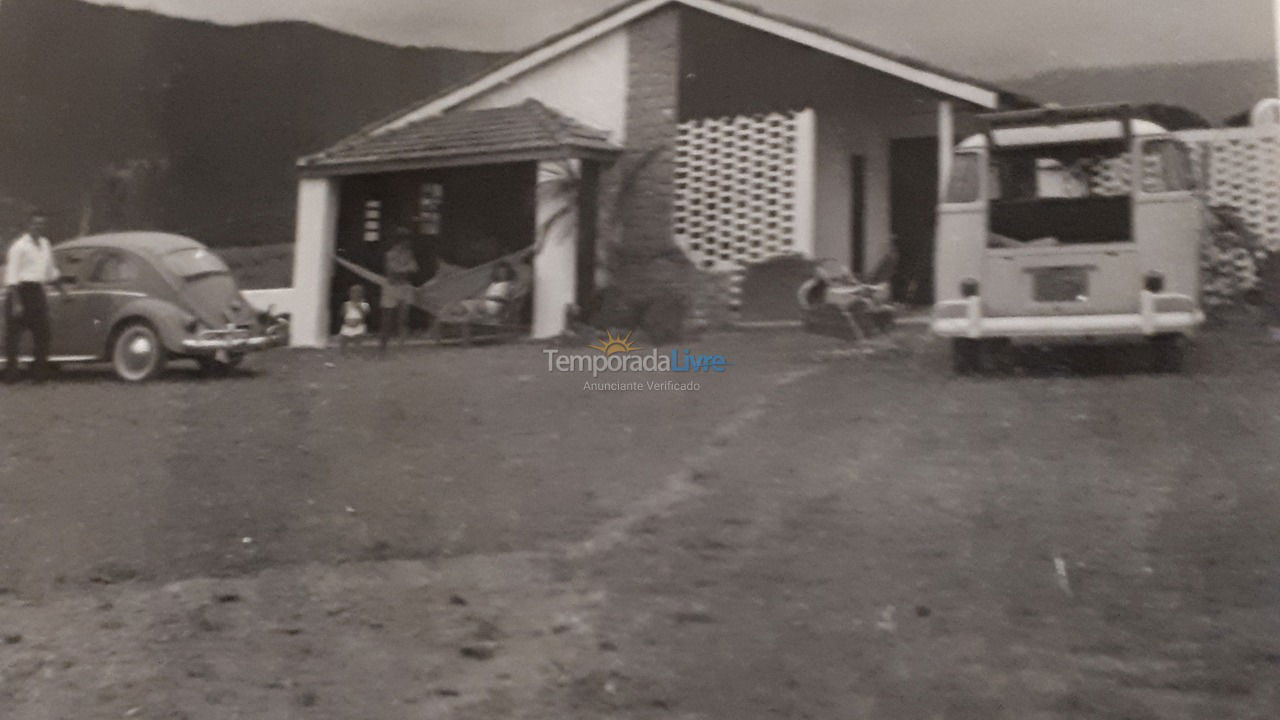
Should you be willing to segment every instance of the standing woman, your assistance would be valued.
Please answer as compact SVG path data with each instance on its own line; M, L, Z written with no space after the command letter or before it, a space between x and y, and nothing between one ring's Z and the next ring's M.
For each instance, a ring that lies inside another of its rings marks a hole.
M18 379L18 352L21 335L24 330L32 334L34 355L33 376L38 383L47 379L51 328L50 316L44 284L53 283L65 299L68 295L61 281L61 275L54 261L51 243L44 235L47 222L45 215L38 211L31 214L26 233L16 239L8 249L4 276L5 348L6 363L5 381L11 383Z
M401 225L393 231L392 244L384 257L384 273L388 282L382 289L380 305L382 309L380 333L380 351L385 352L394 328L401 342L405 340L408 328L409 312L414 293L413 278L420 270L410 243L411 231Z

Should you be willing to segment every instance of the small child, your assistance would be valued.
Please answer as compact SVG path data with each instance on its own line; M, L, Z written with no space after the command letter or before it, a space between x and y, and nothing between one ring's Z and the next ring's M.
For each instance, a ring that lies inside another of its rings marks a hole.
M349 291L349 300L343 303L341 310L342 325L339 334L340 350L344 355L349 344L353 343L359 346L367 332L367 320L372 308L364 298L364 288L360 285L353 285Z

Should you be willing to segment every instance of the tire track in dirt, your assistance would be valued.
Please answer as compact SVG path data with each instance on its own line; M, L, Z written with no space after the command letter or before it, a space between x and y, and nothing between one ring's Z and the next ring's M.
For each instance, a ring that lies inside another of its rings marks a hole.
M664 479L657 490L624 508L620 515L605 522L595 528L587 539L570 546L566 554L569 560L578 560L606 552L625 542L635 528L646 519L664 515L677 506L707 492L700 481L711 464L727 452L729 442L765 415L774 392L821 372L822 367L812 367L787 372L777 377L767 390L757 392L742 408L716 426L710 433L706 444L681 460L679 468Z

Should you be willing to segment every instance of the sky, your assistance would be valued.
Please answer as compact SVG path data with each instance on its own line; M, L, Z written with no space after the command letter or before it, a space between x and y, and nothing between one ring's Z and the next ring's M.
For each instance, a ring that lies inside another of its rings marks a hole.
M1053 68L1262 58L1276 55L1272 0L753 0L754 6L824 27L873 45L965 72L994 77L1015 77ZM519 49L618 3L610 0L88 0L99 4L116 5L230 24L283 19L299 19L394 44L496 50Z

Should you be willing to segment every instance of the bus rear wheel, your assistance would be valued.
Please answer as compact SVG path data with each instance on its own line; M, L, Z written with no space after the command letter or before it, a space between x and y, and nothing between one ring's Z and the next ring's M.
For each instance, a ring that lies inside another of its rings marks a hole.
M1007 372L1013 359L1011 353L1012 344L1008 338L998 337L979 339L957 338L952 341L952 352L953 368L956 374L963 375L997 373L996 374Z
M1179 334L1165 334L1156 336L1150 340L1150 344L1152 355L1152 369L1157 373L1179 373L1184 370L1186 362L1186 349L1185 342Z
M981 348L980 341L967 338L957 338L952 340L951 350L953 371L957 375L965 376L974 374L980 370L981 364Z

